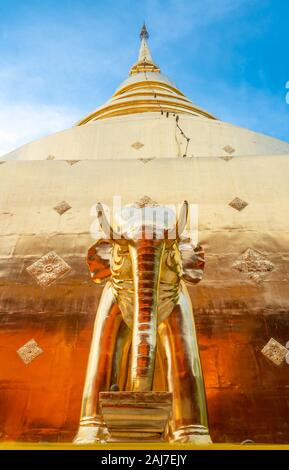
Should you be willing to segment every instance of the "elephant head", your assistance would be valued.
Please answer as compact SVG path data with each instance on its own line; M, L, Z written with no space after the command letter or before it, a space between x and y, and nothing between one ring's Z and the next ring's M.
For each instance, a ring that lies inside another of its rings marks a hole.
M94 282L99 283L110 278L113 291L125 321L132 330L132 351L131 382L133 391L150 391L152 387L156 350L158 324L169 315L177 302L181 286L181 278L191 283L198 283L201 279L204 266L204 257L201 246L193 247L191 239L181 236L187 223L188 211L188 203L184 201L177 220L174 212L166 206L161 206L150 201L143 205L136 205L125 206L117 217L117 223L120 230L116 232L109 224L101 204L97 205L98 218L103 232L107 238L100 239L89 249L87 261Z

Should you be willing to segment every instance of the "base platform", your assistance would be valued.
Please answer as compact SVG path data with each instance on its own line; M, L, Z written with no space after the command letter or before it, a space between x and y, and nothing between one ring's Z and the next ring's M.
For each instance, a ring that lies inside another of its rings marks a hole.
M99 398L101 411L111 437L109 442L129 442L139 441L158 442L164 440L168 429L169 420L171 416L172 404L172 394L168 392L121 392L101 392Z

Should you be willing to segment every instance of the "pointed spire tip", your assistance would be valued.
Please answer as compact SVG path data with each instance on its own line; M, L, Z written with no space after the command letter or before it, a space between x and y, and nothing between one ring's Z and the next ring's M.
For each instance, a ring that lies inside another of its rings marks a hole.
M144 23L141 30L140 35L140 39L143 40L141 39L146 39L146 41L149 37L149 34L146 27L145 22Z
M138 59L137 63L133 65L130 71L130 75L141 72L160 72L159 68L154 62L151 55L147 40L149 36L145 23L144 23L141 30L140 35L141 42L140 46Z

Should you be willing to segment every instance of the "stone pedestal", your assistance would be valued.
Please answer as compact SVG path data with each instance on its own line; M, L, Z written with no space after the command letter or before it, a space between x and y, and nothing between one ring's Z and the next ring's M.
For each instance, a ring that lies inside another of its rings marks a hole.
M111 437L110 441L157 441L164 440L171 414L172 404L172 394L168 392L100 392L100 406L103 417Z

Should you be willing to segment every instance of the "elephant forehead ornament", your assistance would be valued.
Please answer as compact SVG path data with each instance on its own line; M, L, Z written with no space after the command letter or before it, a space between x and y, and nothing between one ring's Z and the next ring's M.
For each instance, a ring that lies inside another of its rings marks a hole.
M115 216L116 231L110 226L101 203L97 205L98 219L104 235L89 249L87 260L92 279L97 284L106 282L99 304L94 329L84 389L80 425L75 443L104 441L108 438L108 431L101 417L99 407L99 392L109 390L113 384L120 390L129 390L133 392L148 392L153 391L156 355L162 363L166 387L173 395L172 417L167 438L184 442L205 443L210 442L207 420L205 392L190 299L184 281L194 285L201 280L204 267L204 252L201 246L194 246L190 237L183 234L188 219L188 202L183 203L178 218L171 209L148 200L144 203L126 206Z

